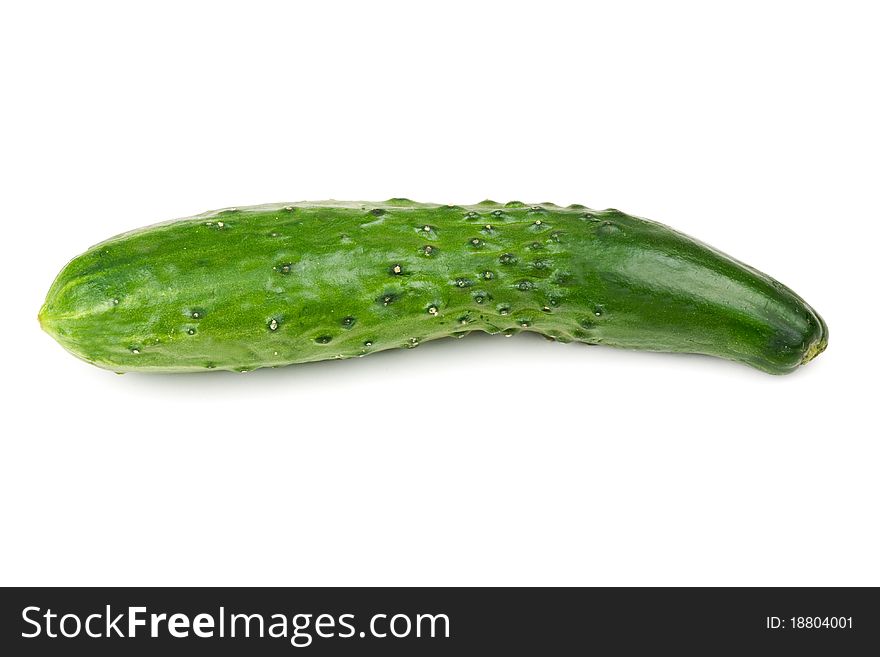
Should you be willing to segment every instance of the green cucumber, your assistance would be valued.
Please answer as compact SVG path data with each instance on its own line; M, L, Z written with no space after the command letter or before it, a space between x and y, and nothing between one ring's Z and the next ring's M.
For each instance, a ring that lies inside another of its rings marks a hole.
M39 314L41 326L72 354L94 365L119 372L138 371L176 372L218 369L239 371L335 358L349 358L478 330L495 334L534 330L554 340L658 351L706 354L744 363L773 374L788 373L819 354L827 345L827 327L817 313L791 290L766 275L666 226L611 209L598 212L585 207L484 202L473 206L436 205L395 198L383 203L320 202L231 208L136 230L107 240L73 259L58 275Z

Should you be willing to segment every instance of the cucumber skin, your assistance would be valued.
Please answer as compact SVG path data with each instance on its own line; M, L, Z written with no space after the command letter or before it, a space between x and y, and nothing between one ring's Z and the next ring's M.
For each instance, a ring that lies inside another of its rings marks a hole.
M38 316L43 328L74 355L97 366L119 372L138 371L176 372L218 369L241 371L328 359L353 357L478 330L509 335L522 330L536 331L561 342L573 341L655 351L699 353L741 362L773 374L789 373L821 352L827 344L827 326L814 310L792 291L766 275L666 226L614 210L486 202L471 206L445 206L394 199L381 203L293 203L225 209L132 231L100 243L74 259L58 275Z

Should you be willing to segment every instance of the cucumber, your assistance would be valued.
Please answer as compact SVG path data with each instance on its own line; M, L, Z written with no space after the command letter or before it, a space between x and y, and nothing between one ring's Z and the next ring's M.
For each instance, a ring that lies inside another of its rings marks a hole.
M296 203L230 208L132 231L107 240L73 259L56 277L38 317L43 328L67 350L89 363L118 372L140 371L177 372L219 369L240 371L327 359L356 357L477 330L508 335L532 330L555 340L647 350L706 354L744 363L773 374L788 373L826 349L828 328L816 312L791 290L766 275L668 227L612 209L597 211L585 207L485 202L470 206L424 204L395 198L383 203L338 202Z

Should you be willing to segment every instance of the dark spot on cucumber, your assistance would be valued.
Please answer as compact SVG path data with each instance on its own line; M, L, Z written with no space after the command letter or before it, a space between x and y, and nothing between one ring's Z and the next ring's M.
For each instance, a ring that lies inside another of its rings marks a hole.
M420 338L412 337L403 345L406 348L414 348L418 346L420 342L419 339Z
M525 319L519 319L518 322L519 326L523 328L527 328L531 326L531 322L529 320Z
M426 310L427 313L432 316L437 316L439 313L437 306L433 305L428 306Z
M189 335L191 336L196 334L196 329L191 327L186 330L187 335Z
M436 247L430 245L426 245L421 247L420 251L424 256L430 257L434 255L436 251Z
M274 270L283 275L288 275L291 271L292 267L291 263L284 263L273 267L273 271Z
M432 239L437 239L437 231L435 227L427 224L418 227L417 230L422 236Z
M477 238L473 238L469 240L468 244L473 248L479 249L484 247L484 243L481 239Z
M483 304L490 296L486 293L481 291L477 291L472 295L474 300L478 304Z
M367 347L371 347L373 345L373 341L369 340L363 342L363 346Z
M390 273L394 275L401 275L403 272L402 266L399 264L394 264L390 269Z
M356 322L356 318L352 316L347 316L342 319L341 325L345 329L350 329L354 326Z
M268 329L273 332L277 331L278 328L280 324L280 321L276 318L271 318L267 324Z
M329 343L333 340L331 336L322 335L314 339L316 343L324 345Z
M283 206L282 210L286 212L292 212L295 210L294 206L287 205L289 206Z
M206 311L202 308L193 308L184 313L190 318L195 320L199 320L205 317Z
M537 219L530 225L529 229L533 232L537 232L542 231L547 229L546 224L541 219Z
M397 295L394 293L387 293L379 297L377 301L383 306L387 306L394 302L397 298Z
M558 285L565 285L571 282L572 276L571 272L560 271L556 271L551 278L554 283Z
M533 290L535 286L533 282L528 280L521 280L516 283L516 288L521 291L528 291Z
M473 282L471 280L464 278L457 278L454 282L455 286L460 288L464 288L472 286Z
M481 229L481 233L485 234L486 235L494 235L495 231L492 225L491 224L487 224Z
M517 261L516 257L512 254L508 253L504 253L499 258L499 262L503 265L515 264Z
M594 308L594 315L597 317L603 316L605 314L605 310L604 306L600 305L596 305Z
M478 220L480 217L479 213L478 213L474 211L468 211L464 216L465 219L471 221Z
M614 223L610 221L603 221L601 225L597 228L597 233L601 235L612 235L620 232L620 228Z
M541 308L542 312L549 313L551 312L551 308L550 307L545 305Z
M382 216L388 213L387 212L387 211L383 209L379 208L374 208L369 211L369 215L370 214L374 216Z
M531 264L532 268L540 271L548 269L550 265L549 261L542 259L535 259Z
M495 210L490 214L495 217L499 218L504 216L504 212L501 210Z
M539 242L532 242L528 247L529 249L534 251L538 250L542 250L545 248L543 244Z
M509 306L505 304L502 304L497 307L497 309L500 315L505 316L509 314L510 312L510 306Z
M482 278L485 280L491 280L493 279L495 275L494 274L491 270L487 270L482 273Z

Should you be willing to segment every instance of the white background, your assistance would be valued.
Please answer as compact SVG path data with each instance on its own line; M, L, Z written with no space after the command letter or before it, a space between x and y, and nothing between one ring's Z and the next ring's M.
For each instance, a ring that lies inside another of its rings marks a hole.
M878 511L877 350L878 153L877 19L867 2L589 3L446 2L440 3L338 2L35 2L4 5L0 22L2 63L2 260L3 429L0 483L0 583L26 585L453 585L880 585ZM790 377L774 377L723 361L556 344L532 337L474 336L366 358L239 374L117 376L76 361L39 330L35 315L53 278L69 258L108 236L143 225L225 206L318 199L380 200L393 196L461 204L490 199L613 207L668 223L766 271L803 295L829 322L829 351Z

